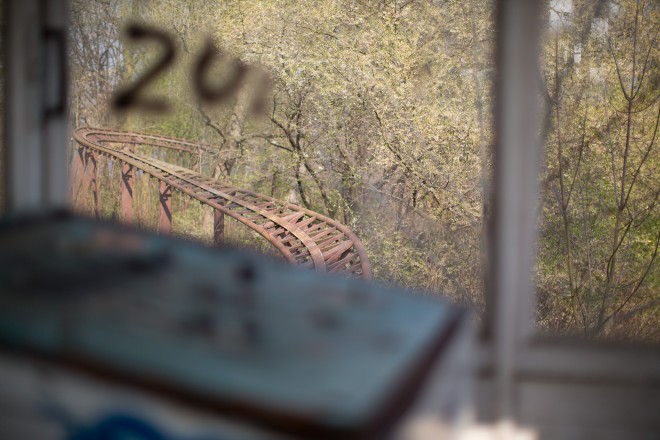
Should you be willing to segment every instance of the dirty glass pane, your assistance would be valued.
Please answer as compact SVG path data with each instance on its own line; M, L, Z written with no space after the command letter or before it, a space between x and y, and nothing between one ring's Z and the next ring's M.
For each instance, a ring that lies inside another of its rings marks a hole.
M156 162L173 164L208 179L209 184L244 189L275 200L271 205L253 195L243 199L296 225L317 244L327 270L361 276L371 274L377 280L446 295L480 313L483 307L483 196L489 161L493 26L493 6L488 0L383 2L325 1L173 1L77 0L71 2L71 128L96 127L128 130L191 140L193 152L142 145L116 147ZM126 221L148 229L163 228L161 187L142 169L136 168L130 176L132 204L130 213L122 202L125 171L119 161L101 155L96 164L98 179L85 186L75 153L81 144L72 140L72 198L75 209L91 215ZM214 208L176 187L168 199L172 233L212 244L222 240L283 256L293 241L270 242L260 231L225 213L220 221ZM247 207L243 213L271 232L273 219L259 220ZM311 267L319 262L294 252L293 259ZM300 211L273 211L288 203L310 211ZM238 214L238 201L220 200ZM345 250L346 237L361 243ZM159 66L153 77L147 73Z

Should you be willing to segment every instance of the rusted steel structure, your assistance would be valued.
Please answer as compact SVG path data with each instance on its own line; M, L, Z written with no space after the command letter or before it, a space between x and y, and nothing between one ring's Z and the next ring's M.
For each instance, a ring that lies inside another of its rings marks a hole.
M98 217L98 197L97 166L99 154L121 163L121 219L126 222L132 221L133 184L135 171L139 170L160 181L159 230L164 233L170 232L173 212L171 202L172 191L176 190L214 209L214 222L213 235L215 244L221 244L224 239L224 215L228 216L254 230L273 245L290 263L324 272L343 274L354 277L371 278L370 264L363 245L355 234L345 226L325 216L299 206L277 200L267 196L231 186L174 164L153 159L135 152L137 146L155 147L197 154L199 150L218 151L216 147L196 143L183 139L144 133L84 127L76 130L73 134L77 144L72 167L72 188L80 188L80 193L84 195L91 189L93 194L94 211Z

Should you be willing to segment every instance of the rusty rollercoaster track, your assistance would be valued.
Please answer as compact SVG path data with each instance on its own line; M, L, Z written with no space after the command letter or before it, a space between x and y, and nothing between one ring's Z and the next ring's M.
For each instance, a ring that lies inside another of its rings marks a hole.
M185 168L135 153L135 147L156 147L192 153L197 153L201 150L218 152L216 147L192 142L188 140L138 132L84 127L74 131L77 146L72 167L72 188L79 188L84 195L92 186L94 200L98 210L97 166L99 154L122 163L121 216L123 221L130 222L132 217L133 170L140 170L160 181L160 204L159 229L166 233L170 231L172 218L171 199L172 190L176 190L214 209L214 237L216 244L221 244L224 238L224 215L228 216L254 230L269 242L291 263L319 271L342 274L354 277L371 278L370 264L363 245L355 234L347 227L325 216L307 209L247 190L233 187Z

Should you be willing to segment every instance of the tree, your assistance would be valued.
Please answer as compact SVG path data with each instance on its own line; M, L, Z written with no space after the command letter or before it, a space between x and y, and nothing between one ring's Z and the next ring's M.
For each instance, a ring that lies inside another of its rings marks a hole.
M639 338L655 338L660 330L656 320L659 304L656 261L660 237L657 202L660 182L652 169L657 166L656 144L660 99L654 84L657 74L657 40L658 8L651 2L632 1L609 5L597 15L578 17L580 5L576 5L576 19L566 18L564 27L554 30L549 42L546 75L553 89L547 92L547 100L553 109L548 137L548 167L546 180L545 225L540 259L541 318L555 331L577 331L588 337Z

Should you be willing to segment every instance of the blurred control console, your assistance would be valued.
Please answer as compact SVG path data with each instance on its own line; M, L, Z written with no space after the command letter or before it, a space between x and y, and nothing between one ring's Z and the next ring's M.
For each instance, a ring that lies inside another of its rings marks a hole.
M124 438L111 433L113 429L129 438L170 439L335 438L339 439L386 438L420 395L431 374L446 357L463 322L463 312L438 297L404 292L376 284L322 275L250 253L227 248L216 249L119 226L64 215L44 218L4 219L0 225L0 393L0 408L13 408L0 419L0 431L25 433L11 411L42 421L45 427L37 438Z

